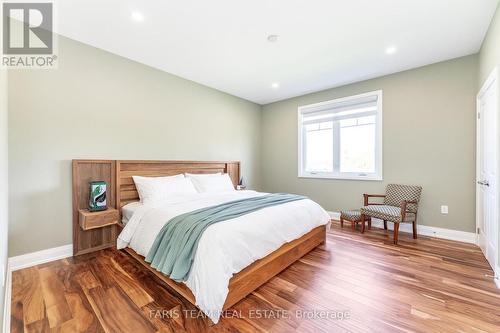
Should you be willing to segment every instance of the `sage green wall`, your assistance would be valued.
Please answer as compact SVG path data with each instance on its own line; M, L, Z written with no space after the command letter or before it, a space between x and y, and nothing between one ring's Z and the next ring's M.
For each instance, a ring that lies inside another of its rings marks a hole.
M497 8L495 15L491 23L488 31L485 38L479 54L479 87L481 87L484 82L495 66L500 65L500 4Z
M9 255L13 256L71 243L71 158L150 159L237 159L242 161L242 173L250 187L270 191L288 191L307 194L331 211L360 206L362 192L381 192L388 182L421 184L424 188L420 220L421 224L466 231L474 231L474 169L475 121L474 114L479 64L477 55L466 57L341 87L302 96L263 106L252 103L60 36L59 45L59 66L58 70L10 71L9 80L9 103L10 231ZM297 106L379 89L384 91L384 182L365 181L297 179ZM442 204L450 205L449 215L441 215L438 208Z
M59 67L55 70L12 70L9 74L9 126L10 208L9 257L72 243L71 212L71 158L137 159L241 160L242 174L251 189L259 186L260 115L262 110L258 105L66 38L59 37Z
M279 191L302 193L319 202L325 209L333 211L349 208L359 208L362 204L362 193L382 193L387 183L419 184L423 186L419 224L472 232L475 227L475 98L477 91L478 60L476 55L465 57L395 74L285 100L264 106L262 116L262 167L261 171L263 190L272 192ZM305 179L297 177L297 110L299 106L371 91L383 89L383 181ZM449 205L449 215L440 215L440 205Z

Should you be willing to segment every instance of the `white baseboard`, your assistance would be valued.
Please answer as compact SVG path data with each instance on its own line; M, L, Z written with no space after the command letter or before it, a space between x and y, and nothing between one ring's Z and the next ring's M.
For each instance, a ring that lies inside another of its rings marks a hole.
M330 214L331 219L336 220L340 220L340 212L334 212L328 211L329 216Z
M74 245L70 244L62 246L48 249L8 258L8 262L11 271L15 271L21 269L49 262L73 256L73 246Z
M476 234L471 232L467 232L430 226L420 225L417 224L417 233L420 235L452 240L476 244ZM401 232L412 233L412 224L406 223L401 223L399 230ZM378 219L372 219L372 226L380 228L383 228L383 221ZM328 212L332 219L339 220L340 218L340 212ZM388 229L393 231L393 223L388 222Z
M73 244L69 244L63 246L39 251L8 258L7 269L7 276L5 288L4 310L3 317L3 332L10 332L11 293L12 291L12 272L21 269L69 257L73 255Z

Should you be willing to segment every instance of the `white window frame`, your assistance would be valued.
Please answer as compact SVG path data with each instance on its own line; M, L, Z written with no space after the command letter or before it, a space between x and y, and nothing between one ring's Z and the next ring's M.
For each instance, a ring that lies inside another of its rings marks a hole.
M305 178L339 179L352 180L362 180L383 181L383 172L382 168L383 164L383 152L382 148L383 142L382 138L383 110L383 94L382 90L378 90L361 94L336 99L327 101L298 107L298 178ZM345 102L365 97L370 97L373 96L377 96L376 136L375 167L375 172L367 174L363 173L342 173L338 170L333 172L306 172L304 169L304 149L303 144L304 140L303 136L302 115L308 109L327 106L331 104L336 104L341 102Z

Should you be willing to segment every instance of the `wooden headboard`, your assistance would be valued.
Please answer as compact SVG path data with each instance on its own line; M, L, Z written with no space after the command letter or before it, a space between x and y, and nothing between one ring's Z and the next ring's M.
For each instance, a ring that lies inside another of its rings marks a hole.
M165 161L121 160L72 160L73 176L73 254L79 255L110 247L115 246L117 236L122 227L120 224L105 226L93 229L81 229L79 221L80 211L88 207L90 181L105 180L108 185L108 213L114 209L118 210L120 220L121 222L121 207L130 202L138 201L139 199L132 176L165 176L188 172L193 173L210 173L223 172L229 174L235 187L240 179L240 163L236 161L223 161L219 162L209 161Z
M73 182L73 255L79 255L110 247L115 246L117 236L122 226L118 224L105 226L93 229L81 229L79 221L80 211L88 207L90 181L105 180L108 185L108 201L109 211L116 208L121 219L121 207L130 202L138 201L139 199L132 176L167 176L182 173L212 173L221 172L229 174L235 187L240 179L240 163L236 161L165 161L131 160L76 160L72 160Z
M182 173L213 173L220 172L227 173L236 187L240 178L240 163L236 161L222 161L218 162L210 161L152 161L118 160L116 163L116 200L117 208L121 211L121 207L131 202L139 201L139 196L132 178L132 176L146 176L153 177L174 175Z

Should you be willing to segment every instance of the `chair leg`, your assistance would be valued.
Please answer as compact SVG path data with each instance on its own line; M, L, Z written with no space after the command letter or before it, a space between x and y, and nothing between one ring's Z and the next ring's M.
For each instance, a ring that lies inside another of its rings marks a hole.
M417 239L417 226L416 221L413 221L413 239Z
M397 244L398 242L398 237L399 227L399 223L394 223L394 244Z
M387 230L387 220L383 220L384 224L384 230Z
M343 228L344 222L343 218L341 216L340 220L341 228Z
M365 221L366 219L364 215L365 214L361 215L361 224L362 222L361 229L361 233L364 233L365 229Z
M351 226L352 230L356 230L357 222L353 221L351 221Z
M368 219L368 229L371 230L371 226L372 220L370 216Z

